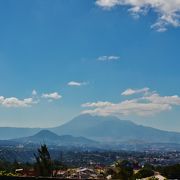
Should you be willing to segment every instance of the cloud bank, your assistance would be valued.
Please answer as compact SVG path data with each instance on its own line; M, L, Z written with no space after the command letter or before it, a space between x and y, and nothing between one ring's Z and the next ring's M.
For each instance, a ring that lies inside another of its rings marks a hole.
M138 17L141 15L145 15L152 10L156 13L157 17L156 22L150 27L160 32L162 32L166 31L168 26L179 27L180 25L180 0L96 0L96 4L101 7L105 9L110 9L116 6L125 6L129 7L128 12L137 18Z
M0 104L5 107L30 107L34 104L37 104L37 100L36 102L33 98L28 98L21 100L15 97L6 98L2 96L0 96Z
M125 116L133 115L140 116L150 116L155 115L162 112L171 110L174 106L180 106L180 97L176 95L172 96L161 96L157 93L153 91L154 92L150 92L149 88L144 88L140 89L132 90L134 89L128 89L121 94L124 95L133 95L137 93L142 93L142 96L138 98L133 98L129 100L125 100L118 103L108 102L106 101L90 102L83 104L82 105L83 108L86 108L86 110L82 111L82 115L88 113L94 115L108 116L111 115L120 117Z
M41 95L41 97L38 97L37 91L35 90L33 90L32 93L32 97L28 98L20 99L16 97L9 97L7 98L3 96L0 96L0 105L4 107L10 108L11 107L17 108L26 107L32 107L32 105L37 104L41 101L42 97L44 99L47 99L49 101L57 100L63 97L58 93L57 92L51 93L45 93Z

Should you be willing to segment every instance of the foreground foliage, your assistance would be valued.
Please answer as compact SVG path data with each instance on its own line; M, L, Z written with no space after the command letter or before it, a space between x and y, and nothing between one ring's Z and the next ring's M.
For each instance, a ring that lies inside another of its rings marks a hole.
M164 167L159 167L157 168L160 173L168 179L180 179L180 164L175 164L177 165L173 165Z
M44 145L40 145L42 146L38 149L38 155L34 154L34 155L36 159L36 161L35 168L38 175L39 176L49 177L52 176L52 170L53 170L51 157L47 147L44 143Z
M154 175L154 171L151 169L147 168L143 168L139 170L138 173L137 173L134 175L135 179L140 179L152 176Z
M114 166L108 169L107 170L106 175L111 175L112 179L116 179L129 180L133 179L133 168L131 162L125 160L123 161L117 161L114 165Z

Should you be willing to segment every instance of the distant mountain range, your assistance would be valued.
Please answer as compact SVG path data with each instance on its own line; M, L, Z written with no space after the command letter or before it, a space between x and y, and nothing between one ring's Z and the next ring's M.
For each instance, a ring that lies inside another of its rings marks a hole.
M92 116L88 114L86 114L77 117L65 124L55 128L51 129L54 132L60 135L63 134L69 134L75 136L81 136L92 139L98 141L108 143L106 142L120 143L129 141L151 143L180 143L180 133L164 131L149 127L141 126L143 125L138 125L130 121L125 120L121 120L115 117Z
M164 131L149 127L138 125L130 121L125 120L121 120L115 117L92 116L88 114L84 114L86 115L81 115L77 117L63 125L53 128L46 130L35 128L6 128L0 127L0 137L2 140L7 139L13 139L13 143L19 141L24 143L28 143L32 142L36 143L43 142L43 141L48 144L59 145L64 145L68 146L73 145L97 145L97 142L100 142L104 144L111 144L134 143L141 143L139 144L148 143L175 143L180 144L180 133Z
M92 140L86 139L88 138L80 137L74 137L70 135L65 135L59 136L56 134L48 130L42 130L36 134L32 136L20 138L10 140L12 141L10 142L16 142L24 145L33 144L44 144L44 143L48 145L59 146L79 146L77 147L83 146L87 146L85 147L91 146L89 147L97 146L98 144L98 143Z

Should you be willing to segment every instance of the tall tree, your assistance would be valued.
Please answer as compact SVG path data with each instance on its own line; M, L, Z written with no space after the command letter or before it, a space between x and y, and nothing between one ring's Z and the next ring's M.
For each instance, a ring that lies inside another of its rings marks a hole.
M34 155L36 159L36 164L35 168L37 172L38 177L39 176L43 176L47 177L52 176L52 162L50 154L46 145L44 144L43 146L42 144L40 148L38 148L38 152L37 156L35 153Z

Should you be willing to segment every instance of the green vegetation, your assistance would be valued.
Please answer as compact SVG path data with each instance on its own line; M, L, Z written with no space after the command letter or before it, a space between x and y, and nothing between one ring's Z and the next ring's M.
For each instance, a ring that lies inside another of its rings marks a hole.
M146 168L146 167L141 169L133 176L137 179L139 179L149 177L154 175L154 171L152 169L148 168Z
M113 176L112 177L112 179L129 180L133 179L133 168L131 162L125 160L123 161L117 161L114 165L114 166L108 169L107 170L106 174L109 175Z
M168 179L180 179L180 164L176 164L176 165L167 166L165 167L161 167L157 168L160 173Z
M49 177L52 176L52 171L53 169L52 162L50 154L46 145L44 144L45 145L41 145L41 146L38 150L38 155L34 154L34 155L36 159L36 161L35 168L38 175L39 176Z

